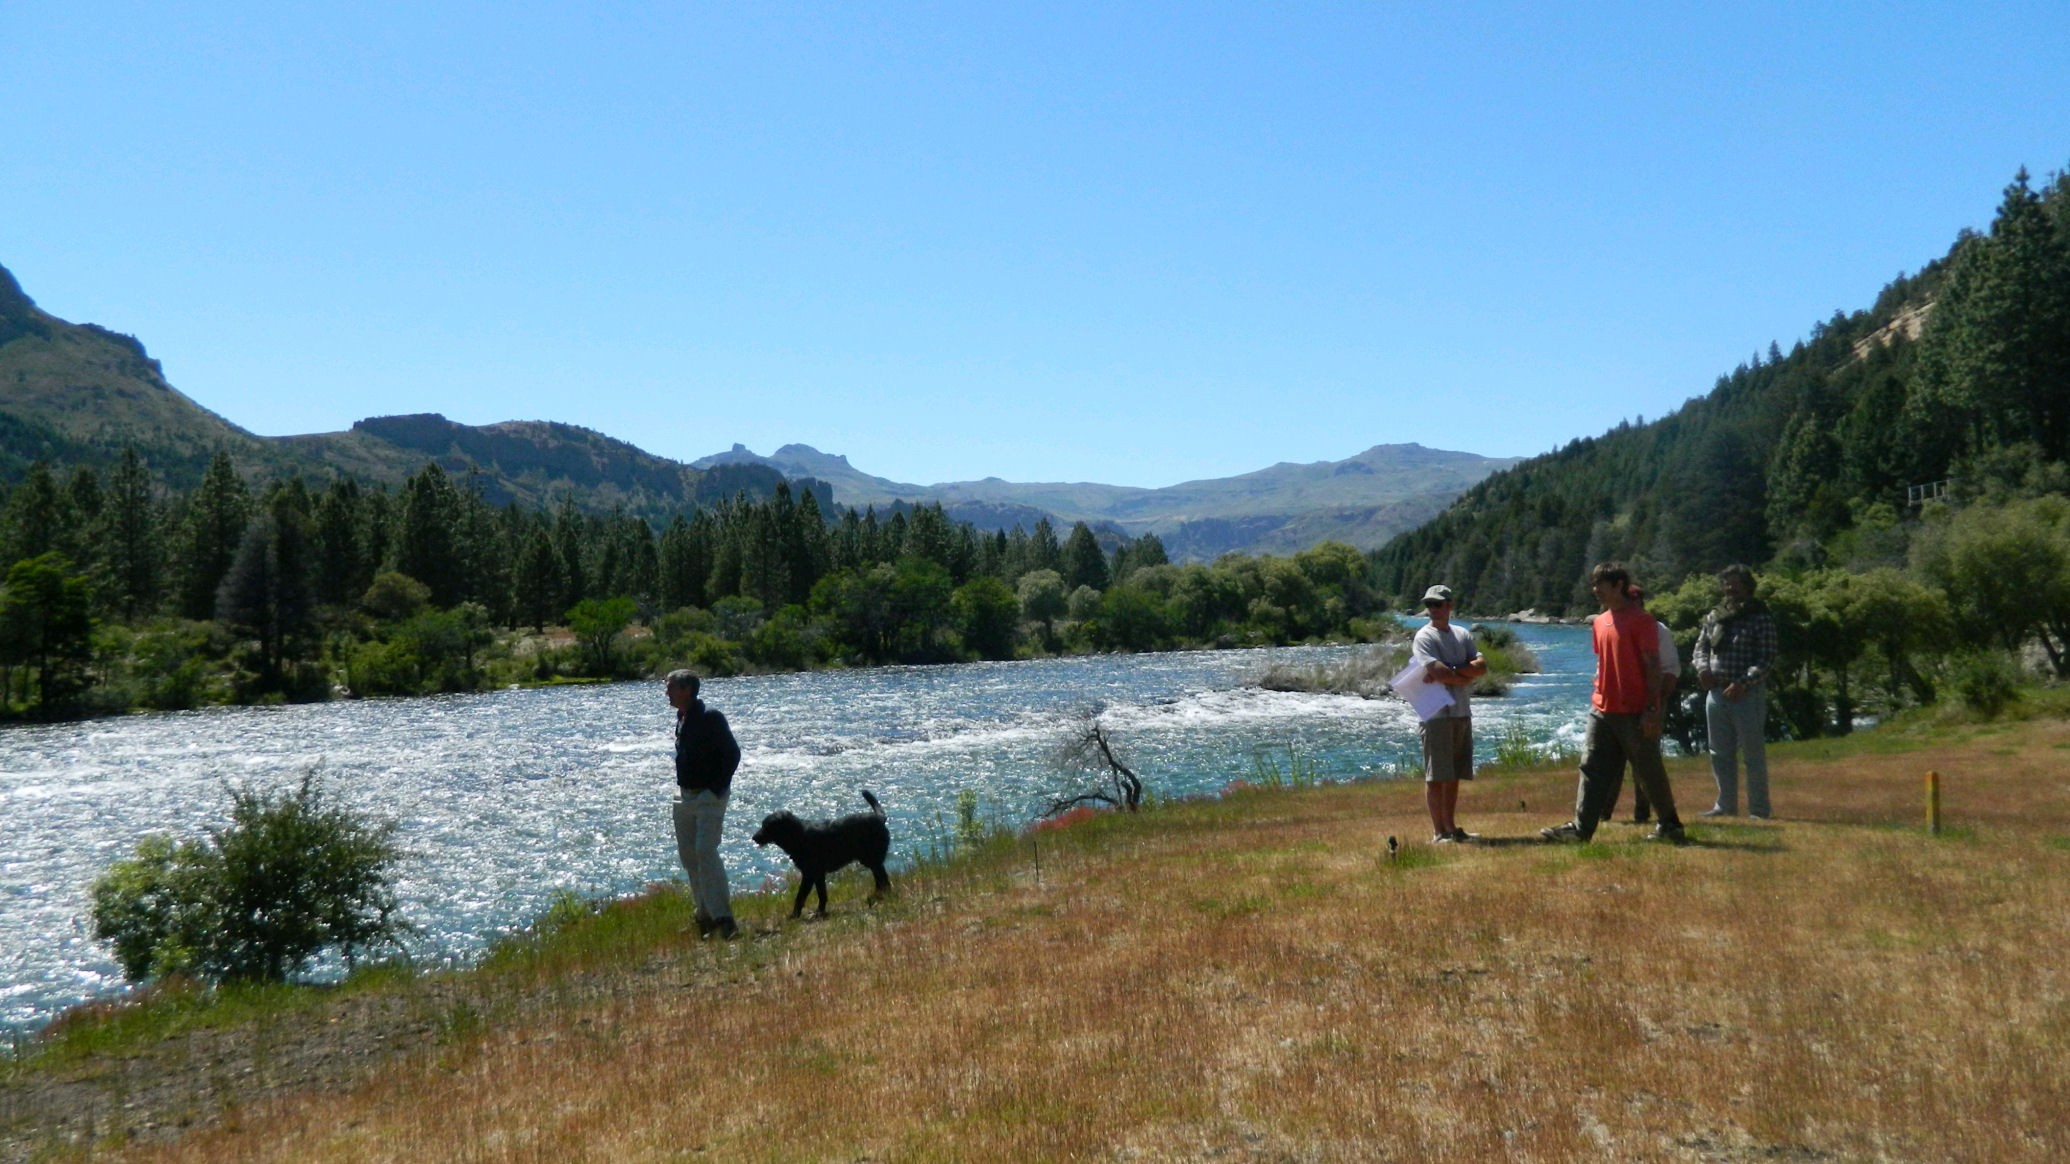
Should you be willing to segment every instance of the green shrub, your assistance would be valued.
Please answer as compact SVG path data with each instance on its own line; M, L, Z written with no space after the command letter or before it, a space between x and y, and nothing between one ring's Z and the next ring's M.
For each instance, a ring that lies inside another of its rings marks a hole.
M1976 651L1954 655L1949 659L1947 690L1957 703L1971 712L1986 719L1995 718L2019 699L2028 679L2015 658L2003 651Z
M404 641L384 642L376 641L358 644L350 650L345 663L346 683L353 693L364 696L387 695L410 695L419 693L423 663L412 648Z
M402 854L394 842L395 821L369 818L333 803L312 769L293 792L269 793L248 787L232 789L231 823L192 841L150 836L139 843L134 857L114 863L93 885L91 910L95 939L109 943L130 980L187 973L210 981L284 981L326 949L336 949L349 964L370 949L398 946L411 927L397 916L391 870Z

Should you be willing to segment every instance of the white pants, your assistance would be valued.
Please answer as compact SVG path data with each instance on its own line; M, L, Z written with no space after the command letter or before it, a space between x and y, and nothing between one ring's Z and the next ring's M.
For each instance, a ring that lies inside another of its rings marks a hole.
M728 799L707 791L679 794L671 807L679 857L686 872L698 920L713 921L732 918L727 877L719 852L723 821Z

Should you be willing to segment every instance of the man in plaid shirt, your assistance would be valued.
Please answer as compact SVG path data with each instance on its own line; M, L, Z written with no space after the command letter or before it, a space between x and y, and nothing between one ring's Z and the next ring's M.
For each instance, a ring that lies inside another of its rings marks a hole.
M1719 572L1718 579L1725 596L1723 602L1705 616L1691 659L1700 687L1707 692L1705 707L1712 769L1717 788L1717 801L1703 816L1730 816L1738 813L1737 758L1744 755L1748 816L1766 820L1771 814L1765 757L1766 691L1777 651L1776 625L1764 604L1754 598L1755 581L1749 568L1735 563Z

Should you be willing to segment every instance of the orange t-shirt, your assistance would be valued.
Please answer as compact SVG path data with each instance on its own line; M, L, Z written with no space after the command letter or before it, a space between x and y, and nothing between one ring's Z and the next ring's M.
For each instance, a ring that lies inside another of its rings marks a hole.
M1655 619L1642 609L1629 605L1615 612L1605 611L1592 620L1594 650L1598 661L1591 703L1596 710L1610 714L1642 714L1650 708L1642 653L1658 654L1658 632Z

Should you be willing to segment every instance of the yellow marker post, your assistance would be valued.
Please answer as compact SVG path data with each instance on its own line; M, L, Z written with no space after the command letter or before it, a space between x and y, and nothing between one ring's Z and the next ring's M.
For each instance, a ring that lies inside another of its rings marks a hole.
M1930 835L1938 836L1941 830L1941 811L1940 778L1938 772L1930 770L1925 775L1927 803L1927 823Z

